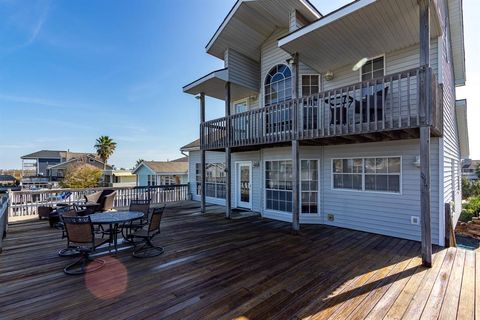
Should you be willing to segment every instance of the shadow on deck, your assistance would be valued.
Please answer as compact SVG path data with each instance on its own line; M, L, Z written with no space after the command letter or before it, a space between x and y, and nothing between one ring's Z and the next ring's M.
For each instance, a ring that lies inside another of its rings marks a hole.
M480 273L476 268L476 252L459 249L435 249L433 269L423 269L419 256L420 244L416 242L344 229L318 225L302 225L301 235L291 235L290 224L251 216L239 216L231 220L223 219L223 207L209 206L207 215L201 215L196 201L168 206L160 235L155 242L165 247L165 253L159 257L147 259L134 259L128 251L106 257L106 265L102 270L83 276L66 276L62 270L71 258L60 258L56 252L65 245L58 230L50 229L44 220L11 224L3 253L0 257L0 311L2 319L30 318L67 319L75 318L106 319L148 318L191 319L228 319L242 316L248 319L287 318L330 319L396 318L413 319L421 316L472 319L475 315L475 302L479 297L475 283L480 280Z

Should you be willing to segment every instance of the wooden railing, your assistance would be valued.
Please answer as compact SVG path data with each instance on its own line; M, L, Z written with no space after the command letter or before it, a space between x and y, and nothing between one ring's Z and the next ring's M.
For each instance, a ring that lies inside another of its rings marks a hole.
M0 253L2 252L3 244L3 240L6 236L8 225L8 212L9 200L8 196L4 196L0 195Z
M18 217L33 216L37 215L37 210L39 206L44 206L55 207L58 203L75 204L85 202L85 195L106 189L117 191L114 201L114 208L121 208L128 207L132 199L150 199L152 204L158 204L188 200L190 199L188 183L182 185L155 186L145 187L130 187L108 188L76 189L62 189L34 191L12 191L10 194L10 205L8 209L8 217ZM73 193L66 199L62 200L57 197L65 192Z
M277 143L297 139L312 139L370 133L393 130L415 128L424 123L428 123L441 131L442 114L441 90L431 69L416 68L335 89L273 105L209 121L200 125L204 133L201 143L203 149L218 149L230 147ZM419 111L419 88L421 78L432 83L431 93L433 109L427 115L421 115Z

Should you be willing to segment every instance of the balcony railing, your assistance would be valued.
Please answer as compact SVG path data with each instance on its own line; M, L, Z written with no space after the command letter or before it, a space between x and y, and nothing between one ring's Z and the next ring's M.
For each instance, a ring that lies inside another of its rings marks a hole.
M205 122L201 125L204 133L201 143L203 149L210 150L233 147L286 142L295 139L303 140L355 135L387 131L418 128L421 124L429 124L436 129L441 132L442 116L442 91L431 69L417 68L370 80L273 105ZM423 79L431 84L431 95L433 110L427 111L423 116L419 111L420 83Z

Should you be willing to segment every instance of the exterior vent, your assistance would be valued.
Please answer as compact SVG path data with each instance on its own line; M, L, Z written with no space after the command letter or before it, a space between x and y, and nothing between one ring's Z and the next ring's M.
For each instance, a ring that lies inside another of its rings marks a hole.
M335 219L333 214L327 214L327 218L329 222L333 222Z
M411 224L414 225L419 225L419 219L420 221L419 217L415 216L411 216Z

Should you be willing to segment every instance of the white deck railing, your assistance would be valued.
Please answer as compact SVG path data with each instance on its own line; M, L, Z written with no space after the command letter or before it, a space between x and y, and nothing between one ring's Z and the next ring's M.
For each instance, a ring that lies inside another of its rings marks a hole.
M0 253L2 252L3 242L3 240L6 235L8 224L8 213L9 197L0 195Z
M34 191L11 191L9 194L10 204L8 207L8 216L13 218L18 217L29 217L36 216L38 207L43 206L54 207L58 204L78 204L85 201L85 195L108 189L117 191L114 201L114 208L121 208L128 207L132 199L150 199L152 204L158 204L190 200L188 183L183 185L160 186L142 187L128 187L106 188L74 189L61 189ZM68 198L64 199L58 197L65 192L72 192Z

